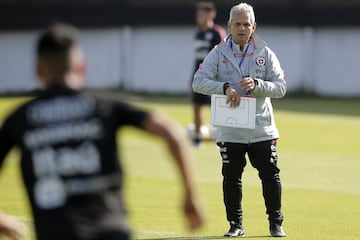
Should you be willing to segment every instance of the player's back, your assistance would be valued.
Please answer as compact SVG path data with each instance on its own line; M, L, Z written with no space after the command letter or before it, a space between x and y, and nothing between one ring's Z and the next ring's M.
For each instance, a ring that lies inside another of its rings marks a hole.
M90 95L72 90L63 86L58 86L48 90L42 95L26 104L11 116L6 127L11 130L15 144L21 147L22 153L21 166L23 178L32 208L37 237L39 240L88 239L102 239L101 236L113 236L119 239L129 239L129 229L126 223L124 209L121 196L121 170L117 156L116 143L116 130L121 124L121 120L115 120L114 114L121 115L117 109L121 109L121 104L115 106L110 102L96 98Z

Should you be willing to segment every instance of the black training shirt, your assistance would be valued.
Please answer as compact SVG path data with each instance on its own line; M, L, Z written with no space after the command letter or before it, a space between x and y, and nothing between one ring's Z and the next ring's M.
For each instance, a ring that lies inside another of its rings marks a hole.
M196 71L204 59L211 49L212 49L218 44L219 44L224 37L225 32L222 27L218 25L214 25L214 27L210 28L205 31L198 30L195 37L195 63L194 70Z
M119 163L116 139L116 134L119 127L126 125L141 126L148 113L124 103L101 99L88 94L72 90L64 86L54 86L46 91L39 97L25 104L7 118L0 131L0 167L10 148L17 146L21 151L21 168L23 180L27 191L31 206L38 240L54 240L99 239L103 236L118 236L118 239L126 239L129 232L124 215L125 210L122 202L121 191L122 171Z

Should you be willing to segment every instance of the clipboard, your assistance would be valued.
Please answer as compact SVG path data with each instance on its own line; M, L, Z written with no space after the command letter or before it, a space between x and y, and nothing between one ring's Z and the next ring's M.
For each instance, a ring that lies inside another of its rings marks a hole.
M256 98L249 96L241 97L240 104L237 108L231 108L229 104L226 103L227 97L226 95L213 94L211 97L211 124L215 126L221 126L237 128L255 129L256 105Z

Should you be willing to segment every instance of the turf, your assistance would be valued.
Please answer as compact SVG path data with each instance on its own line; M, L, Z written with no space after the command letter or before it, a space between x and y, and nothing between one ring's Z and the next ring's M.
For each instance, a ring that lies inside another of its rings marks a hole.
M360 99L286 98L274 101L277 124L282 136L278 145L279 163L283 187L283 211L285 215L284 227L289 239L357 239L360 235L360 179L359 174L360 166L359 141L360 129ZM129 212L129 219L133 227L134 239L219 239L227 229L222 201L221 180L221 161L214 142L206 142L199 148L193 150L197 184L206 207L207 219L205 226L201 230L194 232L188 232L180 209L181 205L182 191L177 172L162 142L135 129L127 128L119 132L119 142L122 160L125 170L125 187L126 201ZM243 203L246 238L257 239L269 239L268 226L261 191L260 183L255 170L248 164L243 177L244 195ZM31 226L31 220L17 170L18 152L14 151L8 156L0 176L0 187L1 195L0 208L5 212L17 215ZM162 111L174 118L183 127L191 122L192 114L187 98L160 98L148 97L143 99L137 98L136 104L149 109ZM25 99L3 98L0 102L0 121L9 110ZM209 118L209 108L205 108L205 116ZM26 239L32 239L31 234Z

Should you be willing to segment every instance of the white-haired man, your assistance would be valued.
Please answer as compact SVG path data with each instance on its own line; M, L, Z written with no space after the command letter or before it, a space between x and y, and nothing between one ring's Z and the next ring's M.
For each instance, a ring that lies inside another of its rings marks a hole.
M275 124L271 101L271 98L282 98L286 93L286 85L284 73L276 56L268 46L254 33L256 25L253 7L245 3L241 3L232 7L228 23L228 28L231 34L208 54L202 65L195 74L192 87L195 91L206 95L217 94L225 94L230 107L237 107L240 103L240 96L251 95L256 99L256 120L255 129L249 129L225 127L217 127L217 142L223 162L222 166L224 202L226 209L227 219L230 223L230 228L224 237L235 237L244 235L243 218L243 213L241 205L242 195L242 183L241 178L246 162L246 153L251 163L258 171L261 180L266 209L268 216L271 236L282 237L286 236L282 228L283 216L281 209L281 186L279 174L280 170L277 166L277 154L276 145L279 134Z

